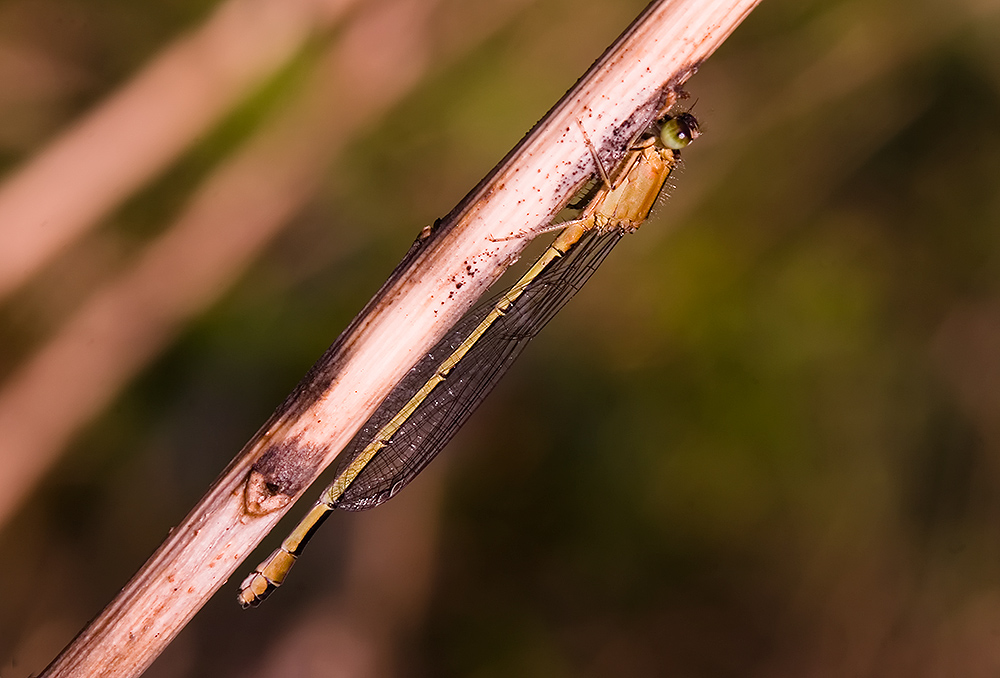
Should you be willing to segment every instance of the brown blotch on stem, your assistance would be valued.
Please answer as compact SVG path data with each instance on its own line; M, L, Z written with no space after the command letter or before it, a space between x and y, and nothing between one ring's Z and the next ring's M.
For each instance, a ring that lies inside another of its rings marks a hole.
M299 438L272 444L253 464L245 485L244 507L247 514L254 516L261 516L283 508L300 492L309 485L325 451L322 447L309 443L302 443Z

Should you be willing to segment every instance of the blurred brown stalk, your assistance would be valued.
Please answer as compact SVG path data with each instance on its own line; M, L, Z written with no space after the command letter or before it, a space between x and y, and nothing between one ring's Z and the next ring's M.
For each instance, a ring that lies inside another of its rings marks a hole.
M59 136L0 186L0 300L5 298L49 260L155 176L255 88L292 58L310 37L332 26L356 0L229 0L218 7L205 24L165 48L142 72Z
M204 25L168 47L142 72L50 144L0 186L0 300L162 170L255 87L289 60L317 30L329 27L354 0L232 0L220 6ZM234 159L213 178L178 223L140 255L133 267L99 289L52 338L14 371L0 390L0 482L8 489L0 500L1 527L53 462L73 433L107 405L122 385L176 333L180 322L219 294L303 198L281 194L288 188L269 175L264 157L283 152L275 135L294 138L295 130L262 134L243 158ZM249 210L247 196L260 195L262 203Z

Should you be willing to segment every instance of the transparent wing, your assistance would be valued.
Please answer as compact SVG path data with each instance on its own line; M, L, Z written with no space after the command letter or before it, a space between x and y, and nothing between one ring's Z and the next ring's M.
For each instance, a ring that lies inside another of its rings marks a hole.
M480 339L363 469L336 503L338 508L355 511L375 507L390 498L418 474L448 442L495 385L526 345L587 281L622 236L620 229L603 234L592 232L584 235L568 253L554 261L532 281L506 314L493 323ZM438 368L472 332L493 308L495 299L470 312L403 378L341 454L337 472L338 476Z

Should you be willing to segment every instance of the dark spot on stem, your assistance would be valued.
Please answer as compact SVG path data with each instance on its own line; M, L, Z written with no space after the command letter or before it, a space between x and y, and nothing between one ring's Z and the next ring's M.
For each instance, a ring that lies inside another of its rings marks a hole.
M311 483L325 453L325 448L309 443L303 443L299 438L272 443L253 464L245 486L245 511L251 515L265 515L286 506L298 493Z

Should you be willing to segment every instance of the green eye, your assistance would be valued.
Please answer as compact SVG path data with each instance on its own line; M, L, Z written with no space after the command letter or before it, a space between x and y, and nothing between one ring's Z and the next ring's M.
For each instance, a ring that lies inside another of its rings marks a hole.
M680 150L688 145L699 136L700 132L696 118L691 113L683 113L678 116L666 119L661 125L660 140L667 148L674 150Z

